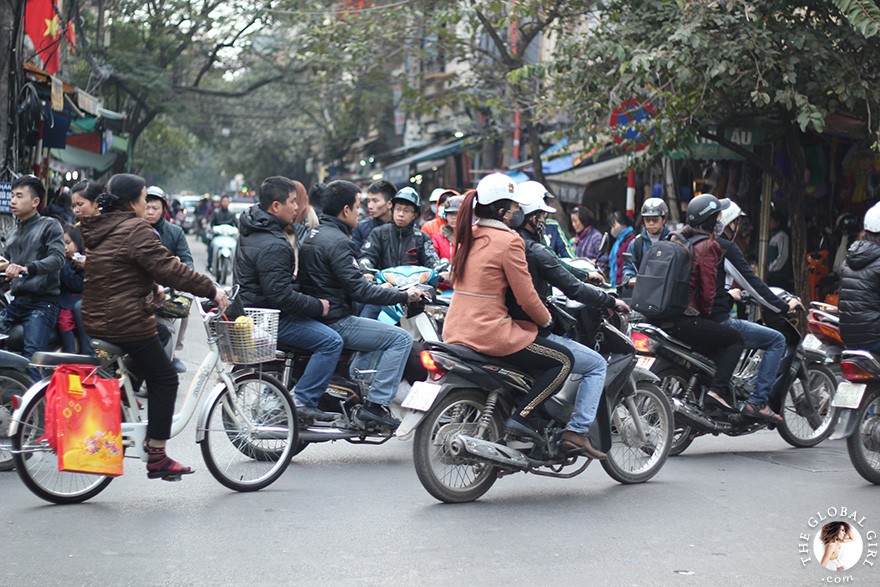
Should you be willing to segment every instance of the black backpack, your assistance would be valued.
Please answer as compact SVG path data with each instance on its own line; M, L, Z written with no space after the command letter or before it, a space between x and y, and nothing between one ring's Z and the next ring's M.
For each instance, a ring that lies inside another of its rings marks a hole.
M636 283L630 303L631 307L649 320L665 320L684 314L689 302L689 288L695 244L709 238L706 234L696 234L688 240L679 233L671 233L666 240L661 240L650 247L641 260Z

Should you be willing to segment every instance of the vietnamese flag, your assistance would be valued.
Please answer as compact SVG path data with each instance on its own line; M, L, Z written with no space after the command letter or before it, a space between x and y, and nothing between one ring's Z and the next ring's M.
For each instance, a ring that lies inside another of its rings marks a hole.
M61 33L61 28L54 0L27 0L25 15L25 31L32 41L39 56L43 62L45 70L51 75L57 73L59 66L59 44Z

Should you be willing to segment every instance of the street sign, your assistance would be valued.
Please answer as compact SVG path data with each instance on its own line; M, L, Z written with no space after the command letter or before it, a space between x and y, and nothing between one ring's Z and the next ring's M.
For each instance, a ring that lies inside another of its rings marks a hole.
M0 214L11 214L11 182L0 182Z
M652 142L654 132L653 127L645 128L656 113L654 106L648 101L643 102L634 98L623 102L612 111L609 124L612 129L613 140L628 150L635 151L640 151L646 148Z

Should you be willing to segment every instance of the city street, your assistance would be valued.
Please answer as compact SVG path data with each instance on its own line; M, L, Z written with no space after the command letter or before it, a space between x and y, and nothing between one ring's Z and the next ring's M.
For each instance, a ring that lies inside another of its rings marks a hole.
M356 446L344 443L311 446L295 458L287 472L266 491L237 495L216 482L202 463L193 423L169 444L171 455L198 470L178 484L147 480L142 462L126 460L126 474L86 504L61 507L42 502L25 488L15 472L1 473L0 583L7 585L278 585L806 585L840 581L868 585L880 582L880 568L870 567L870 533L880 530L880 488L864 482L850 465L843 441L828 441L813 449L791 449L775 431L738 438L698 438L682 456L670 459L660 473L646 485L622 486L610 479L598 464L570 481L522 475L501 478L483 498L472 504L446 505L436 502L420 485L412 465L412 443L393 439L382 446ZM865 554L854 568L837 574L821 568L811 547L822 518L841 514L844 507L865 544ZM205 351L205 334L198 320L191 320L182 357L188 369L181 382L181 396ZM190 239L198 270L204 269L205 246ZM798 551L808 533L809 553Z

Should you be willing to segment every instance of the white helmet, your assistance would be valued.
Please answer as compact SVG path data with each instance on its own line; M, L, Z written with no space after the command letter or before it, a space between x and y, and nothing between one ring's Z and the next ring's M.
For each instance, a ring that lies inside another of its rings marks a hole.
M864 220L864 230L876 233L880 233L880 201L867 211Z
M513 179L504 174L496 172L488 175L481 179L476 188L477 195L476 199L479 204L486 205L501 200L511 200L515 201L521 205L525 203L521 195L517 195Z
M739 218L746 215L737 204L728 198L721 199L722 204L729 201L729 206L722 210L719 219L719 220L724 228Z
M550 213L555 213L557 210L547 205L545 199L549 194L546 188L540 183L536 181L526 181L515 186L515 194L525 199L527 201L521 204L521 209L526 216L539 210Z

